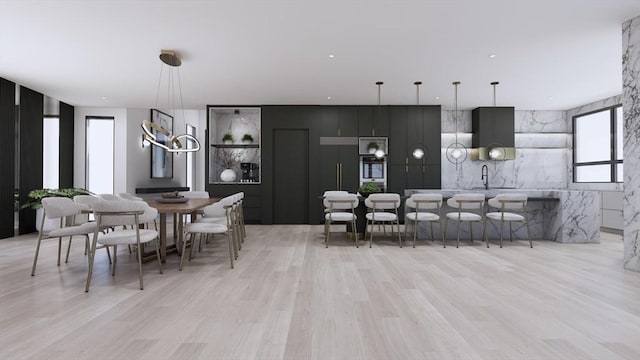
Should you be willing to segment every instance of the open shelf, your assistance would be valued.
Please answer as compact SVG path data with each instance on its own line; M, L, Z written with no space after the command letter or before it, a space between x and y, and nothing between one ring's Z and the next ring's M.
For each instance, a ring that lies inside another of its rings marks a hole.
M211 147L218 148L239 149L259 148L261 146L258 144L211 144Z

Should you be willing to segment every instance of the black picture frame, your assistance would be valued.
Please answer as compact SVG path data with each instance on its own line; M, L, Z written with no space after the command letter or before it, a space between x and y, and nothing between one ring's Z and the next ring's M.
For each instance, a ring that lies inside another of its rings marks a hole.
M173 154L160 146L151 146L151 178L173 178ZM170 134L173 133L173 116L156 109L151 109L151 122L157 124L169 132ZM157 141L158 142L168 146L171 146L169 137L156 129L152 129Z

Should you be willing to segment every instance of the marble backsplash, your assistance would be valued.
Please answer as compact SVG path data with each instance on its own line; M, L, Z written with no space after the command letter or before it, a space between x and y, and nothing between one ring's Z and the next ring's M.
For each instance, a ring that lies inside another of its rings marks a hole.
M469 158L457 167L448 161L445 154L446 147L455 141L456 136L455 132L454 111L445 109L442 113L442 149L441 153L442 169L442 189L470 189L482 187L481 170L485 163L489 168L489 187L506 187L534 189L539 188L553 188L562 189L566 188L569 180L567 168L570 168L571 151L570 144L571 130L565 111L540 111L516 110L514 116L516 151L516 159L496 162L490 161L473 161ZM470 149L472 133L471 110L459 110L457 119L458 141Z

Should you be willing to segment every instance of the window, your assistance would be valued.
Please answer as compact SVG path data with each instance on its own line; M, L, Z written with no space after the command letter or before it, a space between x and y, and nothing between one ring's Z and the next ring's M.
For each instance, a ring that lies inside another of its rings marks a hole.
M43 120L43 188L57 189L59 186L59 118L52 116L45 116Z
M114 119L110 117L86 117L86 188L91 191L97 194L114 194Z
M621 105L573 117L574 141L573 161L574 165L574 182L622 182L623 176L622 170L623 156L623 118Z

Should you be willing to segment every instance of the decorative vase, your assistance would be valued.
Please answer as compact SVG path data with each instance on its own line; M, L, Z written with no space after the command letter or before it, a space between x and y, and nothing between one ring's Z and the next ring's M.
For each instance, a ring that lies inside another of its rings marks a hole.
M253 140L242 140L242 143L245 144L252 144L253 142Z
M368 150L369 154L375 154L375 152L379 149L375 148L369 148Z
M233 141L231 140L224 140L223 143L225 145L232 145L233 143Z
M228 169L228 168L224 170L223 170L220 175L220 179L225 182L231 182L235 181L236 177L236 173L232 169Z

